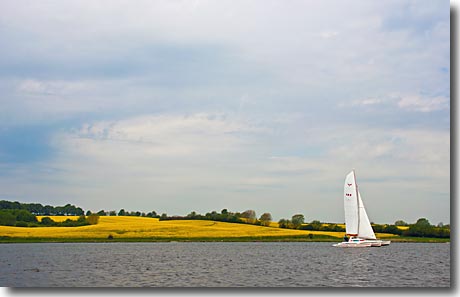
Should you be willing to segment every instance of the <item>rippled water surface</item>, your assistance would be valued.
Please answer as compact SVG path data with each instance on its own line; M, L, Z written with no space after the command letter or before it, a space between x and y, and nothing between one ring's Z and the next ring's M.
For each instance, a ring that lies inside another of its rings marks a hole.
M134 287L269 287L344 287L353 286L376 287L450 287L450 244L404 243L392 243L389 247L354 249L333 248L330 243L223 243L219 242L201 243L170 242L172 243L48 243L26 244L0 244L0 286L11 287Z

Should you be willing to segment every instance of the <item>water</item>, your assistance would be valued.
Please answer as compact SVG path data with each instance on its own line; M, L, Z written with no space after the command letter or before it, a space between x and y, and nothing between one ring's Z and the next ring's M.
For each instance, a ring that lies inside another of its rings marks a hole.
M168 243L48 243L26 244L0 244L0 286L13 287L351 287L450 287L450 244L404 243L392 243L389 247L354 249L333 248L330 243L228 243L218 242L202 243L172 242Z

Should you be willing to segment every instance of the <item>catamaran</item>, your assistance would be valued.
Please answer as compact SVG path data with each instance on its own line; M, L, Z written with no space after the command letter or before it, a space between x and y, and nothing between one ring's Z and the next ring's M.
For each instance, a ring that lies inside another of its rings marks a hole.
M371 225L364 206L356 181L355 171L353 169L346 177L344 187L344 204L345 216L346 234L343 242L335 244L333 245L337 247L375 247L386 246L390 244L390 241L381 240L377 239Z

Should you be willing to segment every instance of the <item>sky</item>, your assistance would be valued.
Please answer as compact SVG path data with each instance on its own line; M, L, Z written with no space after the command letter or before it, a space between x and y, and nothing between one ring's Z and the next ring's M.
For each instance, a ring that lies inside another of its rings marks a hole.
M344 222L343 187L345 177L354 167L361 194L371 221L376 223L413 222L424 216L433 224L450 222L450 1L331 1L234 0L230 1L4 1L0 8L0 199L56 205L73 204L88 210L126 210L185 215L193 211L203 213L225 209L235 212L254 209L258 216L269 211L276 221L301 212L307 221Z

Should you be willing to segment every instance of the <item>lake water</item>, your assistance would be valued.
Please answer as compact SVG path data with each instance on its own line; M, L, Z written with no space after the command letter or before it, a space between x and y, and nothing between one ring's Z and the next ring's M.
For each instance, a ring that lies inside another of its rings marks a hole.
M168 243L47 243L25 244L0 244L0 286L11 287L351 287L450 287L450 244L406 243L393 243L389 246L378 248L346 249L332 247L330 243L290 243L250 242L246 243L202 242L172 242Z

